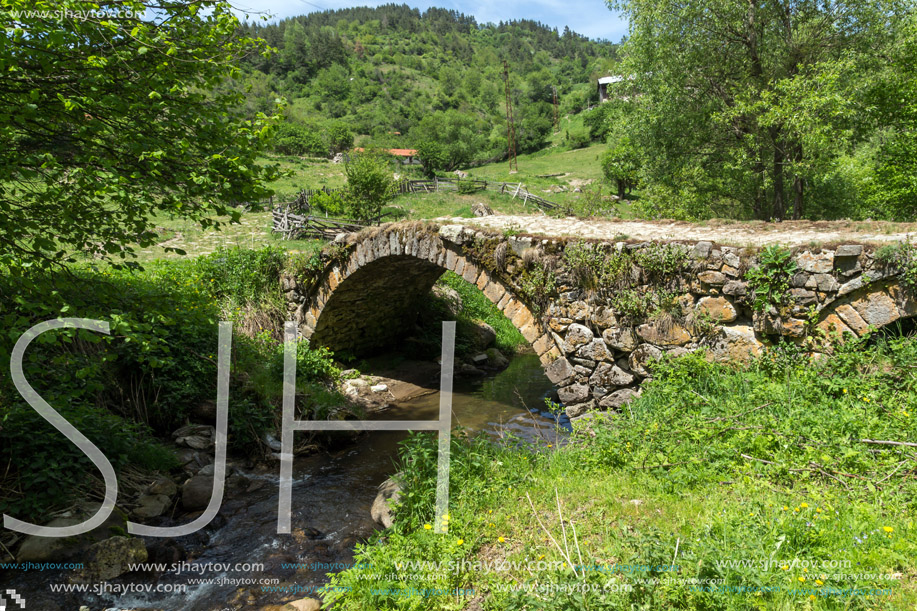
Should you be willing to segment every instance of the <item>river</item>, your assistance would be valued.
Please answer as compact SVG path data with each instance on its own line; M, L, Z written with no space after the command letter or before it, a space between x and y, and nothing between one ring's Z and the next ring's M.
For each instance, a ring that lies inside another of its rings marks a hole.
M84 604L91 611L104 609L208 611L252 609L279 610L286 601L318 596L314 590L329 582L328 574L353 562L354 545L367 539L380 527L371 520L370 510L380 484L394 473L398 445L408 432L371 432L335 450L297 458L294 464L292 535L277 535L278 468L236 469L246 483L246 489L227 498L214 522L201 532L173 541L146 539L148 548L159 548L153 556L173 562L178 566L164 572L127 574L109 583L114 592L48 595L48 582L66 582L65 572L31 573L12 584L29 599L29 589L35 594L27 610L76 611ZM453 392L453 425L472 431L482 431L496 438L511 431L515 438L557 443L556 424L544 410L544 398L554 390L533 353L514 356L506 369L488 378L456 379ZM371 417L388 419L436 419L439 408L439 393L431 392L391 405ZM159 591L124 593L130 587ZM175 593L184 584L188 590ZM210 583L192 583L204 579Z

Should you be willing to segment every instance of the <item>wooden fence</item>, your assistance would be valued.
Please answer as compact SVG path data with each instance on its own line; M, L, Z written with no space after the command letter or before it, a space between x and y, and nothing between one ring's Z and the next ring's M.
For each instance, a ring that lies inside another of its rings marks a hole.
M357 231L368 225L379 224L381 217L364 221L328 217L315 214L310 202L311 198L319 191L329 194L343 193L343 189L330 189L326 187L319 190L302 190L295 201L273 209L273 232L282 234L283 239L294 239L311 238L332 239L339 233ZM397 194L448 192L461 192L490 191L520 199L525 206L531 203L541 209L552 210L559 208L557 204L527 191L521 183L496 182L477 179L466 179L447 177L435 177L430 179L412 180L405 179L396 184Z

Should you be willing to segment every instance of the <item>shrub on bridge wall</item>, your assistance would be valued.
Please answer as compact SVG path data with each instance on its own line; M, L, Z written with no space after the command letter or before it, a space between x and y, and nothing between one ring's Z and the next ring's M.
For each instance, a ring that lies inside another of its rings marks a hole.
M747 270L745 275L752 298L752 306L757 311L764 311L771 307L784 308L791 303L791 297L789 293L791 277L799 269L791 251L778 245L764 247L759 253L757 265Z
M901 283L912 293L917 292L917 248L908 242L901 242L884 246L877 250L875 255L877 263L883 267L890 273L900 275Z

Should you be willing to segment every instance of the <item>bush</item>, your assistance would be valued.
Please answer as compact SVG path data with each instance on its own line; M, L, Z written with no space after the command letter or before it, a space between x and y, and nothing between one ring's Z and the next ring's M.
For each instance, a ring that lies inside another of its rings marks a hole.
M389 167L388 158L378 153L367 152L352 155L345 163L345 173L347 177L347 186L345 199L350 216L355 219L365 221L377 220L380 216L383 206L395 197L395 184L392 173Z
M294 155L328 156L329 151L319 132L303 124L286 122L278 125L274 141L274 150L281 154Z
M331 216L341 217L347 214L348 208L343 194L337 192L331 193L327 193L323 191L318 191L312 195L309 201L310 206Z

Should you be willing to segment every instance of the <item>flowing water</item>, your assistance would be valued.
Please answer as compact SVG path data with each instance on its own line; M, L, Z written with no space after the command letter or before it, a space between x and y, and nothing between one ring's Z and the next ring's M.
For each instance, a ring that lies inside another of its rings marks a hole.
M109 583L122 592L49 595L47 582L67 582L65 572L30 574L13 585L34 590L29 611L39 609L76 611L84 604L92 611L103 609L168 610L279 609L285 601L318 596L314 590L328 582L328 574L353 563L353 547L379 528L369 516L378 485L394 473L398 444L407 436L407 432L374 432L363 434L357 441L337 450L295 459L294 470L292 535L277 535L278 469L243 470L237 475L245 490L229 495L212 525L200 532L175 541L146 539L156 562L177 563L177 570L127 574ZM549 413L544 413L544 398L554 391L534 354L513 357L508 368L492 377L474 380L455 380L453 395L453 425L498 436L508 432L533 442L557 443L559 433ZM439 408L439 393L433 392L395 404L373 417L388 419L436 419ZM193 583L181 594L167 592L197 579L210 583ZM137 592L136 587L153 587L160 592ZM129 586L135 586L134 592L122 593ZM569 426L562 418L559 424Z

